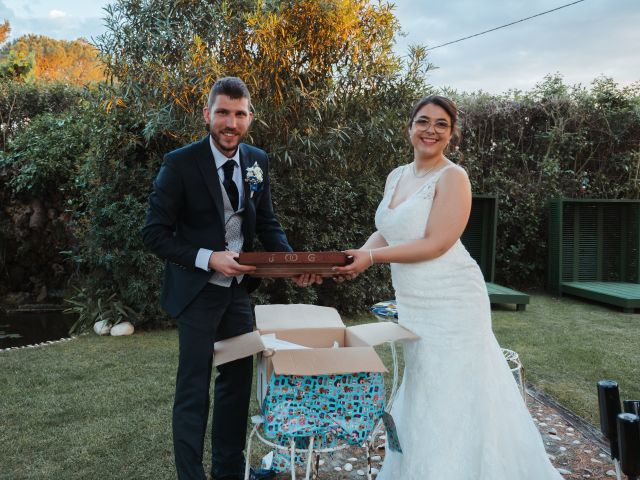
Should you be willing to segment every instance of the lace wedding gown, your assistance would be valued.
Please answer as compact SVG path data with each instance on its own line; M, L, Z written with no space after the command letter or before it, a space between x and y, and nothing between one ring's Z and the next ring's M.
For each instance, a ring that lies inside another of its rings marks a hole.
M391 264L392 280L396 295L399 322L420 336L421 340L404 345L405 365L404 376L391 412L396 424L403 454L388 451L377 480L561 480L561 476L548 460L540 435L527 410L512 374L491 329L490 305L484 280L477 264L458 240L446 253L437 258L419 263ZM424 234L437 181L446 168L460 168L451 165L441 170L404 202L391 209L389 205L404 166L393 171L387 191L376 212L376 227L391 246L421 238Z

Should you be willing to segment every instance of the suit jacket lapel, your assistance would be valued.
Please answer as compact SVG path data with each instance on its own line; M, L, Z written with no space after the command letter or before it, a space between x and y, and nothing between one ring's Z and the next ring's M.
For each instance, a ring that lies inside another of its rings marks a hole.
M200 143L200 150L197 155L197 164L203 176L204 181L218 211L221 223L224 227L224 208L220 183L218 174L210 143L209 136L206 136Z
M255 223L255 206L252 198L251 197L251 190L248 182L246 182L247 168L252 166L250 155L242 142L239 146L240 152L240 162L244 195L244 199L245 219L252 223Z

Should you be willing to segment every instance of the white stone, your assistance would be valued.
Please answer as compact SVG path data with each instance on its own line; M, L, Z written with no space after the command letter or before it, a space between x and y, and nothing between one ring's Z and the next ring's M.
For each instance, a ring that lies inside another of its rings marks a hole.
M373 475L377 475L379 473L379 469L378 469L374 467L372 467L371 470L371 474Z
M557 430L554 428L550 428L548 431L548 433L555 435L557 435Z
M362 470L360 469L356 471L357 475L362 476L366 475L364 474L366 473Z
M111 329L111 325L106 320L102 320L94 323L94 328L93 326L94 332L98 335L107 335L109 334Z
M555 456L551 454L547 454L549 459L552 461L556 460L556 457Z
M573 439L572 444L577 445L581 444L582 443L578 440L574 440Z
M318 463L320 466L324 465L325 461L322 459L320 459Z
M336 466L335 468L334 466L334 471L342 471L342 468L340 466Z
M380 435L380 437L378 437L382 440L386 440L386 435Z
M568 427L567 430L569 432L573 432L575 431L574 428L570 427Z
M568 449L567 448L562 446L560 448L559 446L559 450L562 452L564 452Z
M607 476L615 477L616 476L616 472L613 470L608 470L606 473Z
M599 460L592 458L591 457L591 462L594 463L598 464L602 464L603 462Z
M548 426L547 425L547 423L541 422L540 421L539 426L544 427Z
M130 335L134 333L134 329L133 325L129 322L122 322L117 324L111 328L111 333L110 331L111 336L123 336Z
M346 463L343 468L344 468L345 471L349 472L353 470L353 467L351 463Z
M609 456L605 455L607 454L601 453L599 454L600 458L606 458Z
M357 458L353 457L351 457L346 460L349 462L357 462Z
M375 455L371 457L371 460L374 461L381 461L381 456L379 455Z
M572 473L571 471L561 468L557 468L558 472L562 475L571 475Z

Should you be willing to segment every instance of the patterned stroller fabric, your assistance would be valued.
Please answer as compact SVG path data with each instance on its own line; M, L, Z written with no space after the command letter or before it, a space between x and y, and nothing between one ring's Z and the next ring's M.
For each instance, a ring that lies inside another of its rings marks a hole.
M310 436L314 436L314 448L333 448L340 442L362 446L384 412L384 383L382 373L359 372L361 373L310 376L272 375L267 393L263 401L264 435L278 445L289 447L293 438L297 449L308 449ZM274 454L272 468L278 472L290 470L290 454L277 450ZM302 464L305 460L304 455L296 455L296 462Z
M398 317L397 306L397 302L394 300L389 300L374 304L371 308L371 310L376 316L391 320L397 322Z

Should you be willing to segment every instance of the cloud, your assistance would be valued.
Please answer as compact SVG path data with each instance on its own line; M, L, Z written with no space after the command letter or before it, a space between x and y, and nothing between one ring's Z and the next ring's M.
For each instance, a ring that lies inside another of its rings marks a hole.
M54 19L66 17L69 15L67 13L59 10L51 10L49 13L49 17L53 19Z
M25 8L24 4L21 10L17 12L8 7L6 1L0 0L0 23L5 19L9 20L11 27L10 41L27 34L45 35L57 39L73 40L81 37L90 40L105 32L103 19L99 17L103 12L96 7L91 10L92 15L80 16L77 9L69 10L67 4L62 8L51 9L51 2L41 2L37 0L31 0L31 9Z
M15 17L14 13L10 8L6 6L2 0L0 0L0 22L2 22L6 19L12 22Z
M14 39L27 34L34 34L45 35L57 39L73 40L81 37L91 41L91 37L96 37L105 31L105 29L102 18L94 17L78 18L67 14L62 16L30 17L32 18L20 17L10 20L12 29L11 38Z
M593 79L604 74L625 85L640 79L640 60L635 51L640 43L640 11L637 7L637 0L617 0L615 9L605 2L586 2L480 36L433 50L429 54L429 60L440 68L429 72L428 81L436 87L450 87L462 91L482 90L493 93L501 93L513 88L527 90L543 79L546 74L560 72L568 83L589 84ZM398 42L398 53L405 54L407 44L418 43L434 46L508 23L558 6L557 2L549 0L526 1L510 0L495 2L480 2L465 0L435 4L430 1L400 0L397 12L401 24L408 35Z

